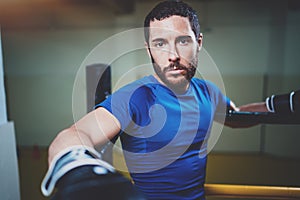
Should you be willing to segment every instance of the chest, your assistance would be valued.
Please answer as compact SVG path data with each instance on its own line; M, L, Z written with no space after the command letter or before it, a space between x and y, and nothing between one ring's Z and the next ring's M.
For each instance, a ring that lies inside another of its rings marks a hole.
M157 150L169 145L175 148L189 145L193 143L201 143L209 131L212 121L212 115L213 111L210 99L198 96L193 94L194 95L176 96L160 96L160 98L155 98L144 108L143 106L142 112L136 113L132 125L125 135L123 135L123 141L126 146L130 146L129 148L134 151L144 151L148 152ZM132 145L133 143L136 148L136 150Z
M149 113L149 115L152 120L152 122L156 121L156 123L153 123L153 128L157 127L157 124L159 121L161 129L158 131L156 128L156 134L153 134L153 137L149 137L149 141L154 141L169 142L176 137L181 137L182 139L193 138L204 138L209 128L212 121L212 106L209 100L210 99L200 98L194 95L195 96L188 96L172 98L167 100L163 98L156 101L157 107L153 107ZM153 130L151 125L149 131Z

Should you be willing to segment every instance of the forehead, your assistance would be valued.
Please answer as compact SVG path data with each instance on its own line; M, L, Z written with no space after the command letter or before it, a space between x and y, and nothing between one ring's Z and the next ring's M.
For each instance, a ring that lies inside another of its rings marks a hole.
M193 36L194 34L191 27L189 20L187 17L177 16L176 15L160 20L155 20L150 22L150 27L149 34L151 38L158 36L169 35L188 35Z

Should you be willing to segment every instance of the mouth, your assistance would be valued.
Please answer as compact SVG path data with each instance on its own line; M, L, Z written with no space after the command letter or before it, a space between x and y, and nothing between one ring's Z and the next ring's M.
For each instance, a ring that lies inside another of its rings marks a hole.
M175 65L173 66L173 70L177 70L181 68L180 67Z
M172 74L176 75L177 73L177 75L180 74L185 75L188 71L187 67L184 66L179 64L170 64L172 65L168 66L167 71L171 73Z
M178 63L172 63L174 64L170 64L165 70L165 72L174 77L183 76L189 80L194 76L196 69L196 67L192 66L188 67L184 65L182 65Z
M167 69L169 71L186 70L184 71L187 71L188 70L186 66L178 64L170 64Z

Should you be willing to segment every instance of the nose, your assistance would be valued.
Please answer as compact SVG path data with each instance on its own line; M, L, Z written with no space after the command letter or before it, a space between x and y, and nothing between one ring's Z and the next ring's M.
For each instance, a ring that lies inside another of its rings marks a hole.
M172 48L171 48L169 52L169 60L168 58L169 62L178 62L180 59L179 55L177 51L176 47Z

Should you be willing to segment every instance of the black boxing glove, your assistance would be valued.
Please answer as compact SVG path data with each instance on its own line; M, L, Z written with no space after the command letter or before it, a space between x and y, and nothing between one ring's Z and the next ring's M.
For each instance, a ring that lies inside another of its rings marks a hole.
M73 146L59 153L53 160L42 182L41 187L42 193L46 196L50 196L56 187L55 193L51 197L52 200L83 200L90 199L88 200L105 199L126 200L130 199L134 200L141 199L141 200L145 199L143 195L136 190L130 181L115 171L114 167L102 160L100 155L98 152L91 148L80 146Z
M266 98L266 105L269 112L280 114L291 114L299 112L300 106L299 107L300 101L300 90L297 90L299 91L288 93L289 94L273 95L270 97Z
M293 97L292 96L293 106L294 112L298 114L300 113L300 90L296 90L298 91L295 91Z

